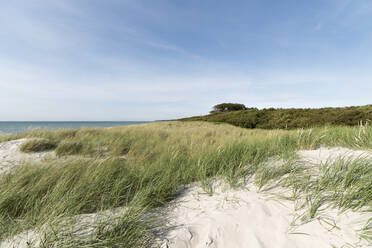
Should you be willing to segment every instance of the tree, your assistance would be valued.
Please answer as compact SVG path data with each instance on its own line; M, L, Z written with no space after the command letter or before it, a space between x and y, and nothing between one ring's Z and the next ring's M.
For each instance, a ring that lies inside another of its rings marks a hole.
M210 113L224 112L235 111L241 110L245 110L247 109L245 105L244 104L232 103L220 103L222 104L218 104L214 106L213 105L213 109Z

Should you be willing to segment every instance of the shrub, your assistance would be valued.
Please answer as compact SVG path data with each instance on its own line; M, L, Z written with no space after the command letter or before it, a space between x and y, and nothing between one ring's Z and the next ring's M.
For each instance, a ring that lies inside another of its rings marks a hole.
M246 108L244 104L232 103L222 103L214 106L212 111L211 112L211 113L220 112L236 111L241 110L245 110Z
M20 146L20 150L23 152L29 153L32 152L40 152L54 149L57 147L57 143L48 139L40 138L36 138L38 139L32 139L25 142Z
M266 109L246 108L243 110L232 110L234 109L227 106L230 104L220 104L215 106L213 111L208 115L180 119L186 121L199 121L222 122L231 124L236 126L248 128L273 129L285 129L308 128L330 125L347 126L355 126L361 123L369 123L372 119L372 105L353 107L331 108L309 109L297 109L293 108L289 109L280 109L270 108Z

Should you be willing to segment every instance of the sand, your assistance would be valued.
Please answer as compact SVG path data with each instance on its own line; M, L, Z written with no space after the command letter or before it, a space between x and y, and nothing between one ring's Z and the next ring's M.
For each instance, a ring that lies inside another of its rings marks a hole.
M223 185L215 186L215 191L212 196L208 195L198 186L190 187L185 194L172 203L168 218L170 231L163 240L161 244L161 248L199 248L203 247L238 248L244 247L255 248L267 248L276 247L291 248L297 247L301 248L312 247L342 247L347 244L352 244L358 247L368 247L367 243L359 240L357 230L363 226L368 218L366 214L347 212L339 214L337 210L328 209L322 213L322 217L300 226L295 225L294 207L293 202L284 200L278 201L265 194L257 192L256 188L252 185L246 189L231 189ZM333 221L338 225L337 229L324 221Z
M273 199L271 192L258 192L257 188L251 183L240 189L232 189L217 180L213 185L214 194L210 196L198 186L189 187L183 195L170 204L168 218L168 226L170 230L161 243L161 248L240 248L244 247L255 248L269 248L276 247L280 248L333 247L372 247L372 244L368 244L365 240L360 240L358 232L365 224L368 219L372 217L371 214L348 211L341 213L336 209L327 208L322 211L319 217L305 224L296 219L301 213L295 212L293 201ZM355 159L363 157L372 157L371 152L360 150L354 150L339 148L321 148L316 150L298 151L302 162L313 164L331 162L341 157L348 159Z
M213 194L209 195L197 183L187 186L183 193L166 207L158 210L164 214L165 225L163 229L168 230L159 238L157 247L168 248L208 248L236 248L240 247L259 248L283 247L287 248L326 247L372 247L366 241L359 239L358 232L372 214L348 211L341 213L336 210L329 208L324 209L318 218L304 224L295 219L298 215L294 209L294 203L287 200L279 200L267 192L260 192L252 183L248 183L244 188L233 189L220 181L216 180L212 182ZM357 151L344 148L321 148L317 150L298 152L302 161L310 164L315 163L323 163L334 160L341 156L352 159L368 156L372 158L371 153L361 150ZM23 154L17 150L24 139L0 143L0 171L9 171L20 161L30 159L40 159L47 154ZM105 220L117 217L126 211L106 211L102 213L76 216L80 223L86 223L74 227L77 237L88 238L95 233L96 223L101 221L104 215ZM4 248L17 247L27 247L28 241L37 247L42 242L40 230L38 232L31 230L26 232L19 234L0 243L0 247Z
M14 140L0 143L0 176L5 173L9 171L16 166L21 164L22 162L29 161L34 161L32 162L40 161L45 158L49 156L53 156L54 152L48 152L28 153L24 153L19 150L20 145L28 139L17 139L19 140Z
M349 159L354 160L354 159L363 158L372 159L372 151L364 150L352 150L347 148L339 147L329 148L325 147L321 147L321 148L314 150L302 150L298 151L298 153L303 161L315 164L331 162L336 160L339 158Z

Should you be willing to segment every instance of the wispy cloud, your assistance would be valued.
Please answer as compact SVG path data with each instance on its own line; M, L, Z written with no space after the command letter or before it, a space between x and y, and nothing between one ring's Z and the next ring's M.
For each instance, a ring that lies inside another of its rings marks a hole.
M270 1L270 7L279 8L268 16L266 3L238 1L233 5L203 3L191 0L181 4L166 0L153 3L142 1L40 1L26 1L18 0L5 2L0 10L0 107L0 120L94 120L167 119L208 112L213 105L220 102L242 102L249 106L264 107L318 107L322 106L367 104L370 100L369 93L372 89L372 74L365 69L372 67L371 54L372 37L368 37L370 24L366 20L372 8L368 1L333 0L312 2L312 11L307 12L309 7L298 3L296 11L287 12L294 4L285 1L279 6Z
M15 118L22 120L31 113L35 113L36 118L58 120L63 116L68 119L95 119L99 118L118 119L163 119L205 113L216 103L225 101L242 102L250 106L263 107L273 106L278 107L314 107L340 105L368 104L369 98L358 95L363 91L372 90L372 83L369 76L360 77L354 74L323 74L311 72L292 74L276 73L269 76L257 75L250 77L221 74L198 77L192 76L180 78L176 76L166 76L160 75L150 78L137 76L129 77L123 74L119 74L112 76L98 75L88 76L83 79L66 83L63 76L30 66L6 62L1 64L0 75L0 106L8 106L8 110L2 110L2 118L14 118L14 112L22 112L23 116ZM352 80L358 81L358 85L347 85ZM336 96L330 97L331 93ZM80 113L77 108L82 110Z

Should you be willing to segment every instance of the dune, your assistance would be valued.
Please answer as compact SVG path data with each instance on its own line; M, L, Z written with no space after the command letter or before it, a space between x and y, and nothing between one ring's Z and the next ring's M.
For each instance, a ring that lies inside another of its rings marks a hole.
M168 220L169 231L161 244L161 248L177 248L222 247L237 248L241 247L260 248L281 247L286 248L305 247L371 247L371 243L360 238L359 232L371 216L368 212L339 211L328 206L321 210L319 216L311 220L301 221L302 212L296 209L295 202L276 197L280 193L286 193L277 188L270 191L260 192L252 182L242 188L234 189L223 183L216 181L212 183L213 195L209 195L199 186L194 186L187 189L182 196L170 204ZM335 148L322 148L315 150L299 151L300 161L313 164L332 162L339 158L349 159L366 158L372 158L372 154L368 151L358 150L352 150L345 148L339 147Z
M199 248L203 247L218 248L236 248L241 247L260 248L281 247L286 248L305 247L371 247L371 243L360 238L359 232L371 216L368 212L339 211L330 207L324 207L315 219L301 219L303 212L296 210L295 202L278 197L278 193L285 193L280 187L269 191L260 191L251 181L238 188L232 188L224 182L215 179L211 181L211 187L213 194L209 194L197 183L187 186L179 197L167 206L159 209L165 221L164 234L158 238L156 247L167 248ZM322 148L316 150L302 151L298 152L301 161L309 164L324 163L328 161L333 161L340 157L352 159L363 157L372 157L370 152L361 150L352 150L344 148ZM26 160L40 160L49 153L26 154L19 152L19 147L25 139L0 143L0 174L9 171L19 162ZM89 214L76 216L78 223L84 223L73 227L78 238L86 239L95 233L98 221L114 219L125 213L125 211L108 211L101 213ZM38 248L42 242L43 232L42 227L40 231L30 230L0 242L0 247L4 248L17 247L27 247L31 243Z
M40 161L45 158L49 156L53 155L54 152L48 151L44 152L30 153L24 153L19 150L20 146L28 139L22 138L24 139L19 139L0 143L0 176L5 173L9 171L18 165L25 161Z
M334 147L330 148L324 147L320 147L319 149L313 150L302 150L298 151L298 153L303 161L315 164L321 163L332 162L340 158L349 159L354 160L360 158L372 159L372 151L366 150L354 150L342 147Z
M249 188L232 189L225 185L217 182L213 187L214 191L213 195L209 195L199 186L190 187L181 197L171 204L168 218L169 220L168 227L170 231L163 240L161 246L163 248L176 248L223 247L236 248L241 247L260 248L281 247L285 248L304 247L345 247L352 244L356 247L368 247L368 242L359 239L358 232L364 225L368 215L349 211L341 213L333 209L325 209L319 217L307 223L302 223L295 219L301 215L295 211L293 202L286 200L280 200L273 198L271 194L258 192L253 184L246 186Z

